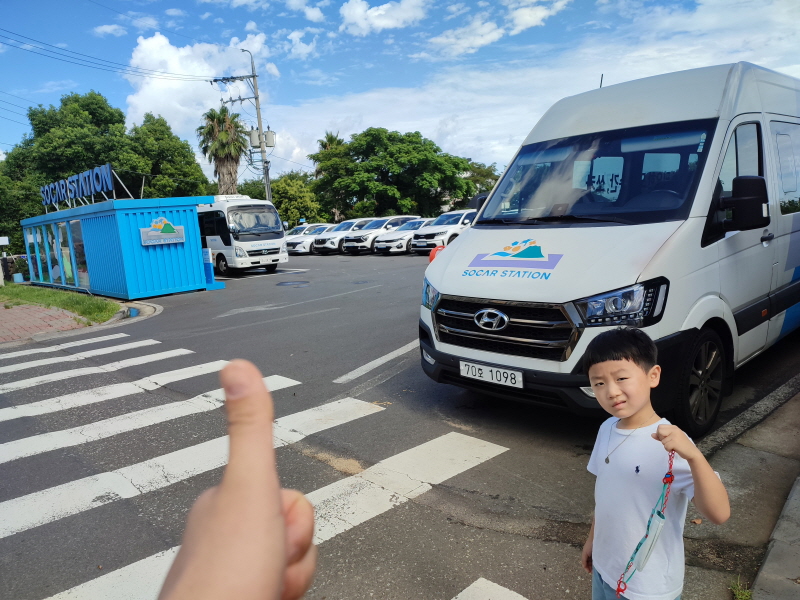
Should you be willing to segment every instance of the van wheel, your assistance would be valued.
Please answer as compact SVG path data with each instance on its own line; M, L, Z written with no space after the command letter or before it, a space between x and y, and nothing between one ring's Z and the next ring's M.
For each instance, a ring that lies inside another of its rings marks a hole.
M231 275L231 270L228 265L227 261L223 254L219 253L217 257L216 264L218 272L222 275Z
M276 262L275 264L271 264L266 266L265 269L267 273L274 273L277 271L278 265Z
M686 358L682 367L675 412L675 421L690 437L699 438L709 432L717 418L720 410L727 369L727 357L723 343L717 333L710 329L704 329L699 334Z

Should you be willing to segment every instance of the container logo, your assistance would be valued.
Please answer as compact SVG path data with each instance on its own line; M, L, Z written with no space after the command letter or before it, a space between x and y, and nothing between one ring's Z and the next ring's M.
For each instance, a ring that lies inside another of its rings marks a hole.
M149 228L140 228L141 242L143 246L159 245L185 242L184 226L175 226L168 221L165 217L160 217L153 220Z
M553 270L557 265L563 256L562 254L550 254L546 256L535 240L528 239L512 242L512 244L503 248L503 250L492 254L477 254L468 267L502 267L522 269Z

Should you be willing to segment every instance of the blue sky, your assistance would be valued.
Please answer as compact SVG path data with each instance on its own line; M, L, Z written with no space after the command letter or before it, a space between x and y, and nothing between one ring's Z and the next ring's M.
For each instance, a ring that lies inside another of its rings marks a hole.
M244 47L256 56L265 118L279 138L272 159L274 173L310 165L306 158L327 129L346 136L372 126L423 133L446 151L503 167L542 113L559 98L597 87L602 72L605 85L670 71L745 60L800 77L800 44L796 35L800 4L797 0L709 0L687 1L613 0L398 0L386 3L367 0L44 0L37 2L6 2L0 29L0 95L0 157L28 131L23 111L32 103L57 104L62 94L95 89L126 112L129 124L140 122L145 111L163 115L179 135L194 144L194 130L203 111L219 105L219 97L247 95L244 85L227 90L202 82L137 77L60 62L13 47L25 36L67 50L143 69L201 76L242 74L250 70ZM239 110L247 123L255 123L255 109L248 102Z

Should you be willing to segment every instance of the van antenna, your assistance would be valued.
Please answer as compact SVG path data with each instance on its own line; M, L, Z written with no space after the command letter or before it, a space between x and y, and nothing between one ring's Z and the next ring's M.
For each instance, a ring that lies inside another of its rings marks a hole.
M603 74L601 74L600 86L598 87L602 88L603 84Z

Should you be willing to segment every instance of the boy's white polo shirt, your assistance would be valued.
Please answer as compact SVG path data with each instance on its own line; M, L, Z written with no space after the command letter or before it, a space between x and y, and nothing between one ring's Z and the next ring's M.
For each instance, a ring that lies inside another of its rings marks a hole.
M619 419L612 417L602 423L587 469L597 477L595 488L595 524L593 548L593 565L605 582L614 589L638 543L645 534L647 522L663 488L662 480L668 468L668 453L660 442L651 437L659 425L671 424L665 419L637 430L616 429ZM674 480L667 505L665 525L644 570L636 572L629 582L624 596L632 600L674 600L682 591L684 576L684 556L683 531L688 502L694 495L693 479L688 463L676 453L673 465ZM604 462L610 451L609 463Z

